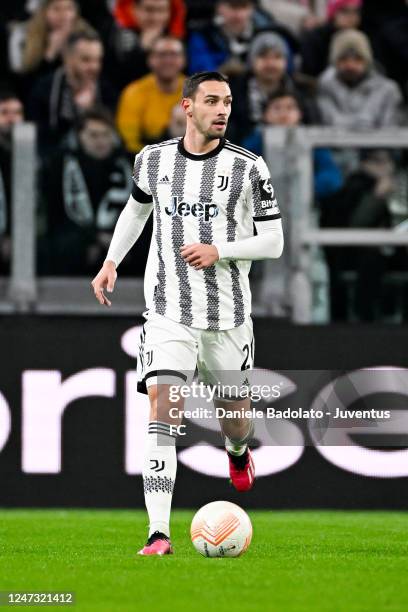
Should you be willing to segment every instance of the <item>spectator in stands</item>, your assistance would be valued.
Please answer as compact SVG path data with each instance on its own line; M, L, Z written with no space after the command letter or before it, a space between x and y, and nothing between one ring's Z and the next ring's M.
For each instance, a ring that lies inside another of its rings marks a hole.
M149 3L144 0L116 0L114 15L118 23L121 27L133 29L137 30L142 27L151 30L156 30L156 37L162 32L162 19L163 9L160 5L161 0L157 0ZM168 28L168 33L178 38L183 38L185 35L185 18L186 12L184 0L170 0Z
M303 117L302 102L290 87L289 89L282 88L271 95L268 99L263 115L262 124L265 126L271 125L272 126L295 127L302 124ZM316 198L324 198L338 191L341 187L343 182L341 172L335 163L329 150L325 148L318 148L314 150L314 171L315 193ZM258 155L263 155L262 132L262 125L259 125L254 128L252 133L243 141L243 146L249 149Z
M270 95L283 88L294 93L301 93L304 98L305 122L318 122L318 114L311 90L306 84L298 82L296 74L292 77L288 73L288 66L290 55L288 44L280 35L274 32L263 32L256 35L251 44L249 55L249 65L250 71L245 75L231 80L231 85L234 101L230 123L231 123L230 137L240 142L252 129L254 125L262 120L266 103Z
M248 50L252 39L257 30L271 26L275 23L271 15L255 6L255 0L217 0L214 22L195 32L190 35L188 47L189 73L218 70L229 75L241 73L245 70Z
M400 109L402 97L396 83L383 76L374 68L371 47L368 39L363 33L356 30L347 30L338 34L333 41L331 49L331 66L319 77L318 96L318 102L323 124L358 130L378 128L398 125L400 121Z
M100 78L103 55L102 43L97 35L83 32L70 35L64 51L64 62L63 66L38 80L31 93L28 108L29 118L36 122L39 128L39 137L40 151L45 153L54 145L58 144L72 126L81 113L97 104L102 104L111 110L115 111L117 94L110 84Z
M109 34L106 61L106 69L110 79L117 83L121 89L131 82L147 74L149 70L147 63L148 54L155 40L165 34L171 34L182 39L184 35L184 6L182 2L175 3L170 0L138 0L127 4L123 2L118 3L116 13L118 17L119 23L115 22ZM177 21L173 18L176 11ZM127 6L128 13L123 12Z
M182 73L185 62L184 50L182 42L176 38L169 36L162 36L155 41L149 55L149 65L151 73L127 86L123 92L118 107L117 126L129 152L136 153L147 144L158 142L162 133L168 126L173 107L181 100L184 77Z
M3 18L3 6L0 7L0 74L5 74L2 66L4 59L8 64L10 72L9 82L14 84L24 98L26 93L30 90L33 82L41 74L56 68L61 63L63 50L68 37L74 32L98 32L101 36L105 36L114 20L108 5L111 0L13 0L12 7L5 8Z
M13 2L3 2L0 7L0 19L7 21L23 21L29 19L40 7L43 1L44 0L13 0ZM112 0L77 0L82 12L90 23L92 21L89 17L93 16L94 21L98 21L98 15L91 15L99 11L99 15L107 16L106 15Z
M112 0L76 0L80 8L81 14L86 21L97 31L104 40L104 33L108 31L113 20L112 9Z
M126 153L120 145L120 140L115 130L112 116L107 110L95 108L84 112L78 119L75 130L71 132L65 146L44 166L42 174L42 196L47 228L46 248L41 244L40 270L44 273L70 275L85 275L96 269L103 261L118 217L130 194L132 169Z
M329 54L331 42L334 35L338 32L347 29L359 29L361 20L361 10L362 0L329 0L327 7L327 15L328 21L324 24L308 31L303 34L301 42L302 72L312 76L318 76L325 70L329 62Z
M26 0L14 0L11 2L4 1L0 3L0 72L3 80L7 75L7 83L13 86L13 91L17 91L20 79L16 78L16 72L21 71L22 51L24 47L26 32L26 22L40 6L42 0L33 0L30 2ZM6 72L4 70L4 65L7 65ZM21 88L23 93L25 88Z
M75 0L46 0L26 25L25 43L23 48L21 60L21 71L25 73L37 72L35 73L47 72L55 68L61 63L63 50L70 35L77 32L93 33L94 31L89 24L80 17L78 6Z
M214 0L186 0L187 8L187 25L190 30L201 29L213 19L214 15L215 5Z
M24 112L23 105L14 92L8 91L2 91L0 94L0 274L4 274L9 272L11 252L11 183L12 129L14 125L24 120Z
M174 106L171 112L170 121L168 126L161 136L159 141L170 139L183 137L185 133L186 129L186 115L181 105L177 104L178 105Z
M406 160L400 159L398 153L385 150L374 150L363 151L360 164L356 171L349 175L342 189L331 198L327 200L322 208L321 223L322 227L344 227L356 229L369 228L373 229L394 227L396 231L407 231L408 221L408 176ZM407 270L408 260L406 248L394 248L356 247L350 250L338 247L327 247L325 251L330 270L331 317L333 321L346 320L348 315L346 286L343 276L345 271L351 270L357 273L353 297L352 309L355 317L362 321L380 320L394 301L395 294L388 293L386 305L384 298L383 276L387 271L398 270ZM408 314L408 302L405 302L405 318ZM405 300L408 293L405 289Z
M321 24L321 20L313 14L310 0L261 0L260 5L266 10L272 14L278 21L286 26L293 32L298 34L304 29L311 29Z
M398 82L408 99L408 89L406 89L408 74L408 2L404 0L392 0L392 2L367 2L363 3L362 18L363 28L369 37L375 57L384 69L388 77Z

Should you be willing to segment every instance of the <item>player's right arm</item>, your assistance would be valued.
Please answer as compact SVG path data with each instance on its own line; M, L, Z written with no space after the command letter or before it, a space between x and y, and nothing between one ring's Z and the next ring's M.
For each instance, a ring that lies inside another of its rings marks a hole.
M143 150L136 157L134 171L132 192L127 203L121 213L116 224L106 259L101 269L91 283L97 300L102 305L111 306L110 302L104 293L104 288L109 292L113 291L117 276L116 268L138 239L153 209L153 199L148 186L147 179L145 175Z

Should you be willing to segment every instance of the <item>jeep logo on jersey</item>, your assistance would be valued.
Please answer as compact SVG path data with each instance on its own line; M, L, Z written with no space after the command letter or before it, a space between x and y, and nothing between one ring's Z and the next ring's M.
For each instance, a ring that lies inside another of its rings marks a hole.
M197 218L202 218L204 222L208 222L213 218L217 216L219 211L217 206L215 204L199 203L190 204L186 202L180 201L179 196L173 196L171 206L164 207L167 215L172 216L177 215L181 217L185 217L191 215Z

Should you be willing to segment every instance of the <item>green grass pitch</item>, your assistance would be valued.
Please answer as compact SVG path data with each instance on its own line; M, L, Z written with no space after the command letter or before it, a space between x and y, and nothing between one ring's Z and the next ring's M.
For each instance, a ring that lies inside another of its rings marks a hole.
M76 604L65 609L89 612L165 611L182 610L198 612L202 610L278 612L306 611L389 612L408 610L408 515L402 512L276 511L250 511L254 529L253 541L247 553L238 559L206 559L194 551L189 538L189 527L194 511L174 511L171 531L176 555L160 558L137 557L135 553L146 539L146 515L141 511L35 510L1 510L0 515L0 591L75 591ZM47 609L64 609L48 605Z

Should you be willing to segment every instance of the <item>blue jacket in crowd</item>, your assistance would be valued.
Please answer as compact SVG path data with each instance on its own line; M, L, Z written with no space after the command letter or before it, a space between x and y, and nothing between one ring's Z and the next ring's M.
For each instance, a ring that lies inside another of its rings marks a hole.
M316 148L313 153L314 155L314 190L316 198L325 198L337 192L343 186L343 178L339 168L336 164L329 149L325 148ZM242 141L242 146L250 150L258 155L262 155L262 132L260 127L256 127L253 131L247 138Z

